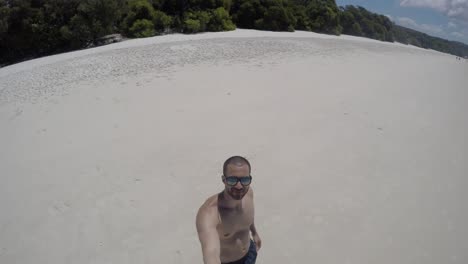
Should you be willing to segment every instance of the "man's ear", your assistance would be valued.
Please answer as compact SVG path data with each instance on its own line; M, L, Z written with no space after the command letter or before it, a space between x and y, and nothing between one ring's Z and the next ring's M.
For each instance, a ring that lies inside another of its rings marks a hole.
M222 182L225 183L225 177L226 176L222 175Z

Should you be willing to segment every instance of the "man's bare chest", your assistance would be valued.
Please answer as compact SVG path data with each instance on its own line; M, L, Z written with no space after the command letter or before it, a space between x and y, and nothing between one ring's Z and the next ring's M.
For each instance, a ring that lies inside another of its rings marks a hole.
M228 238L233 236L237 233L249 232L248 231L254 220L254 214L252 206L246 206L241 209L227 209L219 208L220 220L220 224L218 227L218 231L221 238Z

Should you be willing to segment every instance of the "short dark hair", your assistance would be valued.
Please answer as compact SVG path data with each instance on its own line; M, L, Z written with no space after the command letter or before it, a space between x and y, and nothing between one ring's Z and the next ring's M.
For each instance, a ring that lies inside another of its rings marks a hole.
M249 169L249 175L251 171L251 166L248 160L245 158L241 156L232 156L225 161L223 167L223 175L225 175L226 174L227 166L231 164L238 166L242 166L246 164L248 165Z

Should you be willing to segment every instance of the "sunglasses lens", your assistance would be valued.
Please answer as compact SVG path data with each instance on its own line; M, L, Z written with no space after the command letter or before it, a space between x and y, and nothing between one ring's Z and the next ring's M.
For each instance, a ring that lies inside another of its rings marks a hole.
M252 179L249 175L249 177L239 177L239 178L235 176L230 176L225 178L226 180L227 185L234 186L236 185L239 180L241 184L241 185L246 186L250 184Z
M249 185L251 182L251 178L249 177L242 177L240 181L241 181L241 184L245 186L245 185Z
M237 178L235 177L226 177L226 183L229 185L233 186L237 184Z

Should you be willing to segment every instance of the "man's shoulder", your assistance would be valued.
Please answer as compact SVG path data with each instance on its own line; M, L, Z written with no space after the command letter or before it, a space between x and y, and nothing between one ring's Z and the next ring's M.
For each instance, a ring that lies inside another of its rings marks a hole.
M217 209L218 203L218 195L220 194L215 194L206 199L204 203L201 205L200 209L206 210L210 210Z
M216 222L218 219L218 194L217 194L208 198L201 206L198 211L197 216L197 221L205 221Z
M251 187L249 187L248 195L253 198L253 188Z

